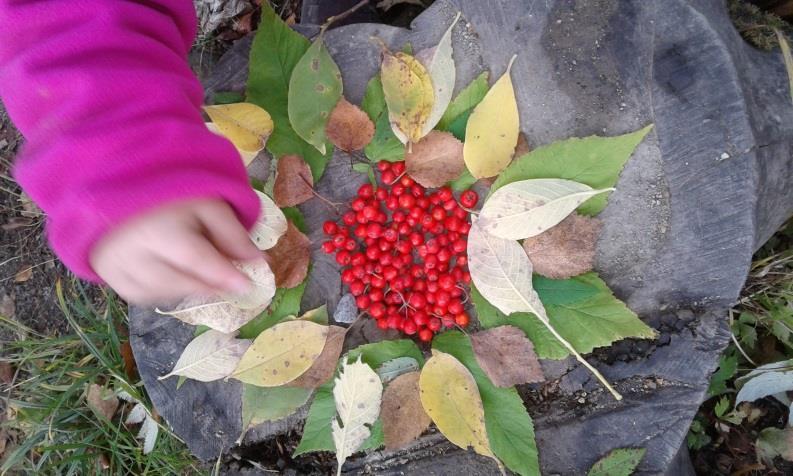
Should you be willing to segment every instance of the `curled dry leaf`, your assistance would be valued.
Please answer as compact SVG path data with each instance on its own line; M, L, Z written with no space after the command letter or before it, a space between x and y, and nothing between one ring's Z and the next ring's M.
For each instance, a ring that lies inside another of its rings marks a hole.
M409 175L424 187L439 187L455 179L463 172L465 165L463 158L463 143L447 132L433 131L412 146L412 150L405 154L406 171Z
M236 103L232 104L205 106L204 110L209 116L219 133L230 140L239 150L251 153L257 153L264 148L267 139L273 131L274 125L271 117L267 111L253 103Z
M506 325L471 334L471 342L475 357L480 366L494 384L499 387L508 388L519 384L540 382L544 380L543 373L532 343L519 328Z
M289 221L287 230L274 247L264 252L267 260L275 276L275 287L280 288L292 288L301 284L308 273L310 258L310 240L293 223Z
M313 389L327 382L333 375L337 365L339 357L342 351L346 329L338 326L330 326L328 332L327 338L321 353L308 370L293 381L287 384L289 387L299 387Z
M85 397L89 408L95 413L109 420L114 416L119 406L119 400L112 390L106 389L99 385L95 384L91 384L87 387Z
M602 227L602 222L598 219L573 213L557 225L536 236L528 238L523 241L523 247L530 259L535 273L554 279L564 279L579 275L592 270L597 240Z
M587 185L566 179L530 179L510 183L500 188L489 197L482 208L479 219L480 226L488 233L506 239L518 240L535 236L556 225L587 200L596 195L613 190L609 188L596 190Z
M33 267L29 266L24 266L14 275L14 283L22 283L27 281L31 279L33 275Z
M450 25L441 38L438 44L434 47L423 50L417 53L416 57L426 68L431 78L435 96L431 110L422 130L422 135L427 135L438 123L449 105L451 101L455 83L456 73L455 64L452 55L452 31L462 13L458 12Z
M246 383L264 387L273 387L283 385L292 381L308 370L321 353L328 335L328 327L304 320L291 320L276 325L262 332L254 341L242 357L231 377Z
M424 410L421 402L419 386L420 373L416 370L399 376L390 383L384 392L380 416L383 423L385 449L392 450L403 447L420 436L427 428L432 421Z
M278 159L276 176L273 187L273 197L275 204L279 207L289 207L298 205L310 199L313 195L313 177L310 169L306 162L299 156L295 155L286 155Z
M421 372L419 381L421 402L424 409L445 437L460 448L467 449L471 447L476 453L495 459L489 443L484 417L483 405L477 385L470 371L452 355L434 350L433 355L426 363Z
M342 97L338 102L331 113L326 128L326 134L328 138L334 145L340 149L348 152L360 150L370 143L374 135L375 128L373 123L367 114L362 110Z
M385 100L388 110L389 118L395 135L404 143L408 142L413 143L418 142L423 135L423 130L430 114L434 103L434 91L432 81L426 68L414 57L402 52L392 53L384 50L381 68L381 78Z
M287 220L283 213L270 197L261 192L254 190L260 200L261 209L260 214L256 222L250 230L250 234L251 238L260 250L266 250L276 245L279 239L287 230Z
M225 378L233 372L242 356L251 344L251 339L237 339L231 334L226 334L210 329L193 339L185 348L170 373L157 378L161 380L176 375L184 376L199 381L207 382Z

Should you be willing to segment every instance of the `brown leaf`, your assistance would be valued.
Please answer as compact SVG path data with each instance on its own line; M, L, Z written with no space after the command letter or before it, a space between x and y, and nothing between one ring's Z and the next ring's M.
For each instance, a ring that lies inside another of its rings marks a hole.
M427 428L431 422L422 405L420 398L419 380L420 372L415 371L400 375L389 384L385 390L383 396L380 415L383 423L384 441L386 449L393 450L403 447L420 436Z
M374 126L368 115L357 106L349 102L343 97L338 102L330 114L326 128L326 134L329 140L336 146L342 150L349 152L363 149L372 140L374 133Z
M292 288L301 284L307 275L310 258L310 241L290 220L286 231L279 239L275 246L263 252L266 259L275 277L276 288Z
M277 169L277 174L274 182L273 193L274 202L280 207L288 207L295 206L304 202L313 196L313 177L309 167L301 157L296 155L285 155L278 160Z
M131 346L129 341L126 341L121 344L119 351L123 360L125 373L130 379L134 381L138 380L137 367L136 361L135 361Z
M471 335L471 342L476 359L482 369L496 386L507 388L518 384L540 382L545 379L537 356L534 351L533 345L519 328L512 326L500 326L480 332Z
M90 384L86 392L86 401L90 409L96 413L103 416L109 420L113 417L119 405L119 399L110 391L97 384Z
M288 386L306 388L316 388L328 381L333 375L337 365L339 357L341 353L346 333L346 329L338 326L329 326L328 334L326 340L323 350L307 371L292 381L286 384Z
M416 143L412 145L412 149L405 154L406 170L411 177L425 187L439 187L450 181L455 179L461 174L465 167L463 156L463 143L448 132L433 131Z
M16 274L14 278L14 282L18 283L22 283L28 281L32 277L33 273L33 267L26 266L19 270Z
M518 140L513 156L513 160L526 154L530 152L531 150L530 146L527 139L525 135L521 132L518 136Z
M593 266L596 244L603 223L598 219L573 213L557 225L538 235L524 240L523 246L533 265L533 271L541 275L554 279L564 279L582 274L591 270Z
M9 319L13 319L15 316L15 300L13 296L5 294L0 294L0 315Z
M7 362L0 362L0 384L10 384L13 379L15 371L11 364Z

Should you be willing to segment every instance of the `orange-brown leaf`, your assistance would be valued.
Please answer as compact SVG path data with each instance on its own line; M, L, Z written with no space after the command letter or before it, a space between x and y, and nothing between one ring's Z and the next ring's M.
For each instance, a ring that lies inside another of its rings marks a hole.
M518 384L540 382L545 379L537 356L531 342L519 328L512 326L501 326L479 332L471 335L472 347L477 361L482 369L496 386L508 388Z
M383 423L384 441L386 449L393 450L403 447L420 436L428 427L431 420L424 410L420 398L419 380L420 372L410 372L399 376L390 383L384 391L380 416Z
M329 326L328 333L325 344L320 354L308 370L293 381L285 385L288 386L314 389L328 381L333 375L337 365L339 357L341 353L346 333L346 329L338 326Z
M273 189L273 198L275 203L280 207L288 207L295 206L304 202L313 196L313 177L310 169L306 162L300 156L294 155L285 155L278 160L277 173Z
M264 251L264 255L275 277L275 284L277 288L292 288L302 283L307 274L310 260L310 241L290 220L286 232L280 238L275 246L268 250Z
M326 135L334 145L342 150L349 152L363 149L372 140L374 133L374 125L366 113L359 108L342 97L338 102L330 114L326 128Z
M573 213L558 224L540 234L524 240L523 246L533 265L533 271L541 275L555 279L564 279L582 274L591 270L593 266L596 243L602 227L601 221L596 218L580 215Z
M433 131L416 143L412 145L412 149L405 154L406 170L411 177L425 187L439 187L450 181L455 179L461 174L465 167L463 156L463 143L448 132Z

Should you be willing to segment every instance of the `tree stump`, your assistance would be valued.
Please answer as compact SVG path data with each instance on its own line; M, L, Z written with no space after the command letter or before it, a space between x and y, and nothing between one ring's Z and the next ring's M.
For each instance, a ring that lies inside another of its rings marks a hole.
M655 127L629 160L601 218L605 225L598 245L597 270L616 294L660 334L656 341L626 340L589 357L626 398L616 403L574 359L542 362L548 381L544 394L529 386L520 390L535 423L543 474L581 474L610 449L633 446L648 448L637 474L691 474L684 440L691 421L706 392L710 375L729 337L725 310L736 301L748 272L752 254L793 212L793 113L787 76L779 52L763 53L746 45L732 26L722 0L617 1L439 0L415 20L410 30L374 24L352 24L326 32L326 44L343 73L345 97L359 105L367 82L379 68L379 48L368 40L375 35L395 50L410 42L415 51L435 44L458 10L463 13L453 35L458 90L483 70L490 70L492 80L503 72L511 55L519 55L512 69L523 131L533 147L574 136L623 134L654 122ZM176 379L156 380L169 370L193 335L193 328L145 309L132 309L130 315L132 344L143 380L158 411L200 459L213 459L233 446L241 433L240 385L236 381L203 383L189 380L177 392ZM453 448L436 434L417 440L414 451L374 452L349 462L346 471L383 474L499 474L491 461ZM327 302L332 314L343 292L337 264L319 249L322 222L332 213L319 199L301 205L314 247L311 273L302 306L305 310ZM250 40L242 40L222 59L206 86L209 97L216 91L244 90ZM316 189L333 201L347 202L365 178L351 171L349 157L336 153ZM245 445L300 427L304 412L248 433ZM371 326L359 323L358 342L384 338ZM304 21L323 21L311 17L318 0L304 2ZM317 30L303 24L299 31L309 33Z

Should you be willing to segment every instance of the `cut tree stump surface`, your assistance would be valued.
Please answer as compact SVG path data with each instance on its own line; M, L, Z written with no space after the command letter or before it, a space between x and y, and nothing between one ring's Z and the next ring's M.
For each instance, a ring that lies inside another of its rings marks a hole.
M532 386L520 390L535 421L543 474L581 474L609 450L627 446L648 448L636 474L688 474L684 438L729 336L725 311L739 297L754 251L793 213L792 158L793 116L786 74L779 52L763 53L744 43L731 24L723 3L717 0L611 1L439 0L414 21L411 30L372 24L349 25L326 32L326 44L343 73L345 97L359 105L367 83L379 67L379 48L368 39L375 35L395 50L410 42L415 51L435 45L458 10L463 14L453 34L458 90L482 71L489 70L491 82L503 72L512 54L519 55L512 69L521 118L521 127L532 147L575 136L624 134L652 123L656 125L627 164L602 216L605 225L598 245L597 270L619 297L660 333L656 342L629 340L595 352L590 358L626 398L617 403L573 360L542 362L551 390L544 397ZM241 385L233 380L204 383L189 380L177 391L175 378L159 381L157 377L168 372L193 334L194 328L146 309L130 310L132 344L145 385L158 411L199 458L210 460L232 447L241 434ZM498 474L496 466L486 459L454 449L433 433L415 443L424 450L392 453L376 451L348 462L346 471L385 474ZM305 310L327 302L332 314L343 291L336 262L320 250L322 222L335 213L321 201L314 198L301 206L313 244L312 268L302 305ZM240 40L220 62L206 84L208 97L216 91L244 91L250 40ZM335 202L347 202L366 178L350 170L351 158L337 151L315 189ZM259 426L245 437L245 445L300 427L303 412L282 421ZM385 338L368 321L357 323L347 346ZM300 26L302 34L316 33L316 28ZM316 0L303 2L309 14ZM323 21L304 14L303 21Z

